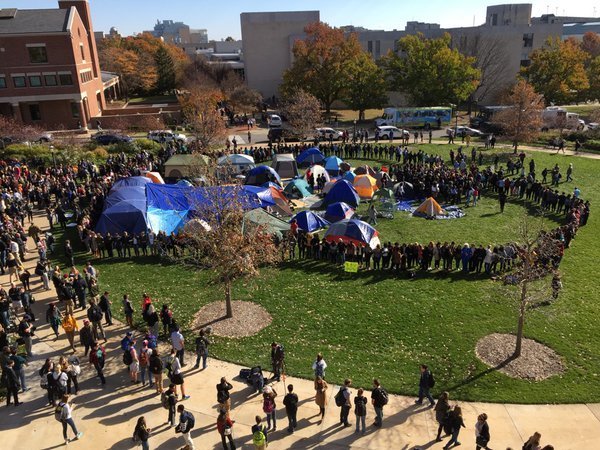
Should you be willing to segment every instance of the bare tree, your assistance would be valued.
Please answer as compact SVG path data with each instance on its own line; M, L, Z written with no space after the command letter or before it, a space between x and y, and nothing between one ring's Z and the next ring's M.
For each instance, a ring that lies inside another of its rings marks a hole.
M494 115L494 123L505 131L504 132L513 142L515 154L517 152L518 144L522 142L527 142L533 139L540 131L542 124L541 112L544 107L544 101L543 96L535 92L532 86L524 80L519 80L511 90L504 102L504 104L511 106Z
M509 289L509 295L516 299L518 318L515 350L512 358L518 358L521 354L523 337L527 312L529 308L537 303L546 302L552 292L552 276L558 274L557 266L561 256L561 243L550 234L543 231L544 220L543 215L537 218L525 215L521 221L519 228L519 242L513 245L517 256L517 261L512 271L504 276L504 283Z
M32 142L39 141L44 134L43 130L35 125L25 124L10 117L0 115L0 148L4 148L4 146L12 142Z
M201 226L186 225L182 238L185 246L189 251L178 259L181 263L212 270L215 281L223 287L227 318L233 317L232 294L233 284L236 279L245 278L251 279L259 275L261 266L277 263L280 256L272 236L262 226L250 226L245 222L244 214L256 201L239 184L224 186L216 184L215 166L211 164L198 166L199 174L211 185L203 188L191 188L188 198L197 221Z
M217 145L221 143L226 134L226 129L224 120L217 106L218 102L223 98L218 90L199 87L195 87L186 91L180 95L180 102L184 119L194 136L196 149L204 153L209 154Z
M321 121L321 106L319 100L311 94L302 90L297 90L283 97L282 111L287 118L289 124L295 132L303 136L309 136L313 134L315 129Z

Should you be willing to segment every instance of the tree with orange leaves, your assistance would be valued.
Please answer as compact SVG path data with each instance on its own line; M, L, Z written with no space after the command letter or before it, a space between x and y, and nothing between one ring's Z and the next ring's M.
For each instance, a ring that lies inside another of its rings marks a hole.
M182 108L182 112L184 119L195 138L196 149L205 154L210 154L216 144L221 142L226 133L225 123L216 104L223 99L221 92L217 89L198 86L190 88L178 97Z

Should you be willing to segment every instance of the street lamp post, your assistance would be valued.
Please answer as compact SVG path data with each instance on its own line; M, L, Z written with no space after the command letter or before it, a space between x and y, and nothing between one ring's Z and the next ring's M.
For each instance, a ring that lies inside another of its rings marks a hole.
M356 130L357 120L354 120L353 123L354 127L353 125L353 142L356 142Z
M50 149L52 157L53 162L53 166L55 170L56 168L56 161L55 157L54 146L52 145L50 145Z

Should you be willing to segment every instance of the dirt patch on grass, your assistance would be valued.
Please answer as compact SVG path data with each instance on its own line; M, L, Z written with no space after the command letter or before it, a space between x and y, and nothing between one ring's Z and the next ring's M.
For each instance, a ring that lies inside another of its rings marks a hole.
M480 339L476 346L476 356L486 364L511 377L521 379L533 381L539 381L564 373L565 367L561 357L552 349L531 339L523 338L521 356L516 359L510 359L514 351L516 342L516 336L509 334L502 334L494 333Z
M272 318L266 309L256 303L245 301L232 301L233 318L226 318L226 306L224 300L206 305L197 312L194 318L193 325L193 329L210 328L210 333L221 337L238 338L252 336L256 334L266 327L272 322Z

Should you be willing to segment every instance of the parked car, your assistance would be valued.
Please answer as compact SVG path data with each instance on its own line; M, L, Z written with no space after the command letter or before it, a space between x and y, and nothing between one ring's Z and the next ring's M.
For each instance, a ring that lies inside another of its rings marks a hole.
M458 137L465 135L465 136L469 135L470 136L479 137L485 134L481 131L474 128L469 127L465 126L459 126L457 127L453 127L448 129L448 130L452 129L455 133L455 136L460 136Z
M100 132L93 135L91 139L101 145L107 145L123 143L133 143L134 141L132 137L115 133Z
M307 137L300 134L291 129L287 128L270 128L267 136L270 141L275 142L281 142L282 139L287 142L298 141L303 141L307 140Z
M183 134L173 132L169 130L156 130L152 131L148 131L147 138L154 141L159 143L172 142L174 141L182 144L188 141L187 137Z
M588 123L587 126L589 130L595 130L599 128L600 128L600 124L596 122L590 122L592 123Z
M268 118L268 126L271 127L281 127L282 125L282 119L279 115L275 114L271 114Z
M406 130L400 129L394 126L384 125L386 126L380 126L376 127L376 132L378 132L380 139L389 139L391 132L394 138L399 139L403 136L406 137L410 137L410 132Z
M315 137L319 140L329 140L331 136L333 140L342 140L344 132L330 128L326 127L322 127L315 130Z
M41 133L37 134L26 137L28 138L22 137L6 136L0 137L0 148L3 148L9 145L14 144L24 144L29 145L33 143L47 143L53 141L53 137L51 133Z

